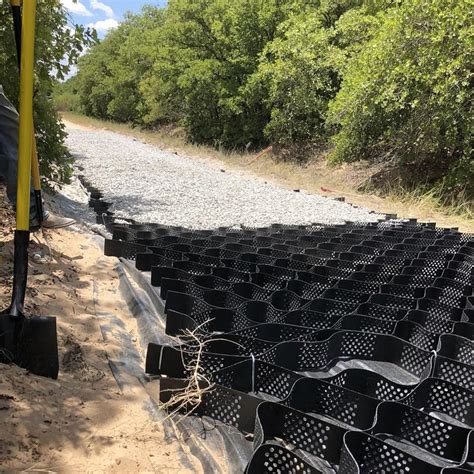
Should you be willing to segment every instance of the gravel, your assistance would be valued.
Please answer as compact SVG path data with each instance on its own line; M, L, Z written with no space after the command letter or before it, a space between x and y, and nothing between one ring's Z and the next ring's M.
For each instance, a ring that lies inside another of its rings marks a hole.
M143 143L133 138L108 131L87 130L68 127L67 145L76 159L76 166L89 181L103 192L105 200L112 202L117 216L132 218L142 222L156 222L193 228L209 229L221 226L266 226L274 223L287 224L342 223L346 221L368 222L383 217L361 208L355 208L348 204L305 192L296 192L265 183L262 179L245 176L236 171L223 172L214 166L161 150L157 147Z

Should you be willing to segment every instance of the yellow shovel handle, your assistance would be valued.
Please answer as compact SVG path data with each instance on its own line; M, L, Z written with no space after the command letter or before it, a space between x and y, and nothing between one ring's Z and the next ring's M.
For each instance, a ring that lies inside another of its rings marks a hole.
M17 220L16 224L17 230L29 231L30 186L33 126L33 84L34 62L35 30L36 0L23 0L22 34L21 57L20 88L19 150L18 151L18 178L16 216Z
M32 148L33 146L32 155L32 166L33 186L36 191L41 191L41 180L40 175L38 154L37 153L36 138L34 134L34 123L32 135L33 139ZM17 25L17 18L21 18L21 0L10 0L10 4L12 9L14 20L15 38L17 43L19 38L21 38L21 25ZM21 57L21 53L18 53L18 56ZM21 44L16 46L21 48Z

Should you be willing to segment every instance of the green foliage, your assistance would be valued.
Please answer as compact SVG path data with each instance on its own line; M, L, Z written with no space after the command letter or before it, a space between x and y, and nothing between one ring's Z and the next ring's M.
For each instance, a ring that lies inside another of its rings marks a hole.
M70 27L66 13L59 0L44 0L38 3L37 10L36 32L35 97L34 101L35 123L38 141L38 148L43 176L57 182L64 182L69 178L71 171L71 160L64 145L65 133L62 125L58 118L50 98L54 84L65 77L83 50L84 46L94 40L95 34L81 26ZM12 21L9 2L1 2L0 7L0 82L3 86L5 93L15 106L18 106L19 81Z
M279 24L285 16L290 2L278 0L201 0L195 1L171 0L166 10L148 7L139 15L131 15L80 61L77 85L81 107L86 114L101 118L132 122L148 126L172 122L183 124L192 141L234 147L263 141L263 129L268 119L268 113L260 102L245 94L245 84L248 78L257 68L259 55L266 43L271 40Z
M68 81L70 90L77 90L80 100L78 109L91 116L123 122L141 122L141 118L143 107L142 95L139 87L140 83L149 72L153 64L153 46L163 22L163 15L160 9L148 7L143 10L142 15L129 15L117 28L110 31L104 40L94 46L87 54L80 58L79 63L80 74Z
M324 28L317 14L308 14L304 22L299 16L293 18L282 27L283 34L267 45L257 71L252 78L251 85L266 89L265 103L270 112L270 119L265 128L265 132L270 141L282 145L288 145L298 143L313 143L324 137L324 116L328 100L337 92L338 78L332 63L331 31Z
M472 3L467 0L412 0L404 2L398 7L390 9L378 33L348 65L340 91L330 108L330 121L338 132L334 139L336 146L331 158L335 161L352 161L360 159L379 159L398 162L402 167L415 164L429 185L444 178L445 190L451 193L461 190L474 181L474 164L472 156L472 46L473 42L472 17Z
M470 0L169 0L167 8L146 7L139 15L129 15L122 24L80 59L78 75L59 88L56 97L58 107L67 104L94 117L132 123L151 128L166 124L183 126L189 141L230 149L256 147L270 143L276 145L275 150L290 150L292 159L306 159L315 148L331 148L331 160L338 162L366 159L397 163L410 170L409 175L451 194L467 187L466 171L473 171L471 140L472 118L470 85L472 81L472 29L470 25Z
M66 81L57 83L54 88L54 93L52 97L54 106L56 110L61 112L70 111L78 111L80 108L80 99L77 88L76 89L75 84L74 77Z
M293 16L280 26L280 36L268 44L261 59L259 68L253 79L259 87L267 87L266 103L271 112L271 118L265 129L266 136L273 142L283 146L296 145L321 145L327 141L326 116L329 101L333 99L339 89L347 61L365 44L379 25L379 20L374 16L383 5L381 1L379 6L372 5L370 9L360 1L352 0L329 1L321 2L320 7Z

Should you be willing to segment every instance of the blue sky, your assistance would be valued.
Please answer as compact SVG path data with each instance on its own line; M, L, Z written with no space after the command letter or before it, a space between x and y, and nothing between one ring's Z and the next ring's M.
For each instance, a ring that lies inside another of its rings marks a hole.
M61 2L68 10L72 18L72 22L78 24L82 24L95 27L98 33L99 37L103 37L109 29L115 27L123 18L124 13L128 11L138 12L144 4L159 6L165 6L167 0L150 0L146 1L138 0L66 0L61 0Z

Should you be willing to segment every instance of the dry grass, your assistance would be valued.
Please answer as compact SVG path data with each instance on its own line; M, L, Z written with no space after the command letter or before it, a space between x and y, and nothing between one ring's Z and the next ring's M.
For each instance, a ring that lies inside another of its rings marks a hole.
M256 155L237 152L225 152L211 147L187 143L182 130L173 128L157 131L141 130L126 124L120 124L98 120L65 111L62 115L65 120L81 126L96 129L104 129L124 134L169 151L222 168L237 170L242 174L255 176L289 189L298 189L330 197L344 197L346 201L355 205L372 209L377 212L396 214L400 217L415 218L423 222L436 222L439 227L458 227L461 232L474 232L474 222L472 212L473 204L442 206L435 192L425 193L408 192L400 187L394 187L384 197L359 191L364 182L378 170L364 163L346 164L334 167L328 165L323 154L303 165L275 160L270 152L256 159Z

